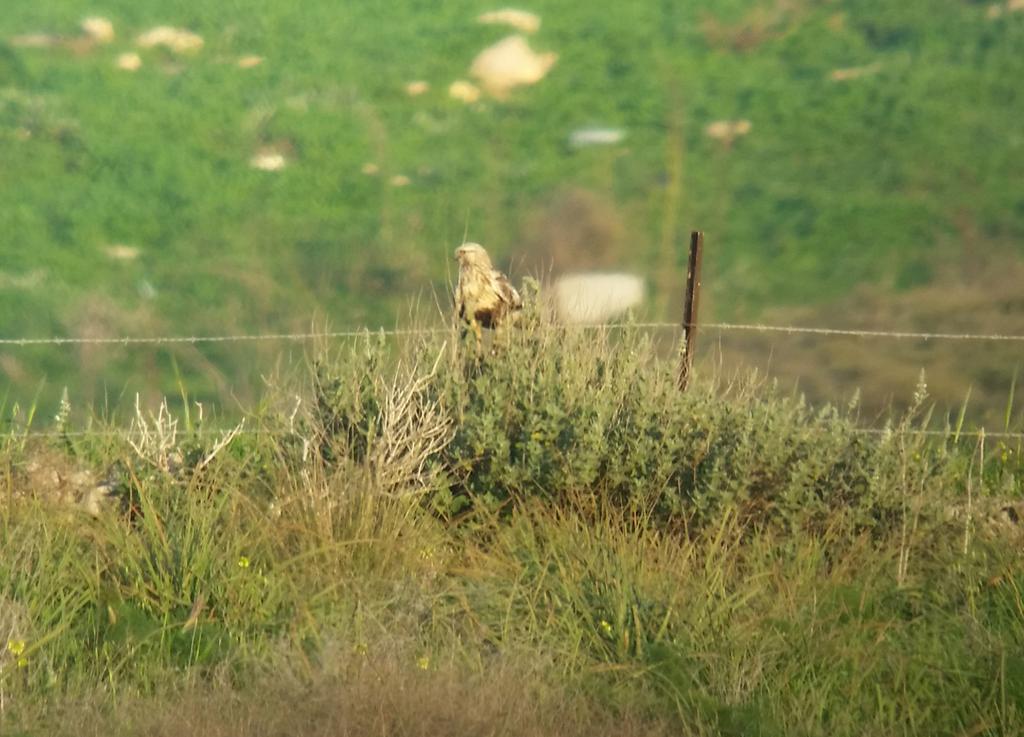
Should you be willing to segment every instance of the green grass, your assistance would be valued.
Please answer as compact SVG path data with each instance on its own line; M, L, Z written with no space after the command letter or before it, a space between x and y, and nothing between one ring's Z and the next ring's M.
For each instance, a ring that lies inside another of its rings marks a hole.
M656 291L650 308L664 318L679 284L686 230L698 226L708 231L707 283L717 317L744 318L779 304L822 304L866 281L901 290L929 281L936 273L1019 256L1024 209L1016 183L1024 149L1019 85L1024 15L989 20L983 3L871 2L566 3L532 3L544 22L532 45L561 54L549 78L504 102L467 106L446 97L448 83L467 74L473 55L507 31L474 23L475 14L492 6L475 2L365 4L140 2L111 1L99 9L115 23L116 41L85 54L0 45L0 228L5 286L0 290L3 335L209 334L306 328L315 312L342 326L391 324L412 298L444 294L446 261L465 229L504 260L532 253L520 266L541 270L556 239L544 223L560 223L605 253L604 262L647 275ZM89 401L114 403L122 392L174 393L176 364L200 399L256 398L261 364L272 362L277 346L9 350L3 370L22 402L45 380L44 405L51 407L65 383ZM143 51L144 67L134 74L115 69L114 60L140 32L161 22L184 26L203 35L206 46L193 57ZM0 17L0 39L37 31L74 35L83 10L77 2L17 3ZM620 126L629 134L621 146L576 151L566 143L573 128L593 124ZM727 150L703 133L714 119L749 118L753 131ZM250 169L249 158L263 144L288 145L293 165L275 174ZM605 204L571 223L563 193L585 191ZM838 84L828 78L832 70L878 63L878 73ZM112 261L103 250L112 243L141 248L136 261ZM402 86L416 77L432 83L428 95L409 99ZM265 56L260 67L240 71L233 62L243 53ZM387 178L401 172L413 180L407 188L390 187ZM376 178L360 173L368 160L381 166Z
M393 344L369 336L270 379L263 403L227 445L205 424L144 416L99 436L5 437L0 485L0 639L10 643L0 657L3 733L146 733L281 734L305 724L310 734L352 733L810 735L1012 735L1024 728L1024 602L1018 528L1000 514L1024 495L1021 444L987 444L983 455L973 435L936 439L914 433L929 420L924 388L886 436L859 433L855 408L814 410L756 380L727 385L698 382L684 395L674 388L673 366L636 330L563 332L541 324L507 336L483 362L453 334ZM59 498L60 480L85 467L111 479L117 496L95 519Z

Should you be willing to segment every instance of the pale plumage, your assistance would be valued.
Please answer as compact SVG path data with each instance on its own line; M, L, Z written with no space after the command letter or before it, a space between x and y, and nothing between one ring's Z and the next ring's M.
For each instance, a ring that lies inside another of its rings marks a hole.
M465 243L454 251L459 264L459 278L455 293L456 314L472 328L479 342L482 328L494 329L506 323L523 305L521 297L504 274L494 269L487 252L478 243Z

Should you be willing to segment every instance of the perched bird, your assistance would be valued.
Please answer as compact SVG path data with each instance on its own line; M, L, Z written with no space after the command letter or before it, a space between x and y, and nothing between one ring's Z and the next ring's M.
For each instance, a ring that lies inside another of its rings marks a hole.
M477 337L478 350L482 340L481 328L495 329L512 318L514 313L522 309L522 299L505 275L493 268L490 258L482 246L475 243L465 243L455 250L455 257L459 264L459 278L455 293L455 306L458 317L467 323Z

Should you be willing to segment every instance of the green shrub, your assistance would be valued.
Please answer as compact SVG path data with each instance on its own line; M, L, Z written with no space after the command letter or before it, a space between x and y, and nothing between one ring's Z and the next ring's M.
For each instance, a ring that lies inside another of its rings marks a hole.
M367 338L338 357L318 363L314 423L325 459L365 465L374 456L416 455L409 444L428 428L443 435L429 453L420 452L421 470L407 479L425 483L428 502L443 515L457 514L472 505L484 509L507 508L536 498L558 504L588 494L619 507L648 510L663 522L702 524L735 505L747 519L787 521L794 526L813 524L841 510L860 526L892 528L909 498L919 499L926 488L937 503L961 471L959 455L912 432L924 400L923 390L914 409L887 433L867 434L856 428L855 405L844 411L830 407L814 410L798 397L780 395L776 387L754 379L729 386L725 392L705 382L682 394L676 386L672 363L660 356L665 347L629 325L611 329L566 328L538 325L495 336L486 355L478 357L471 342L431 337L402 346L397 356L383 340ZM403 388L410 394L404 421L394 417ZM404 440L393 437L394 427L417 428ZM431 469L427 485L422 468Z

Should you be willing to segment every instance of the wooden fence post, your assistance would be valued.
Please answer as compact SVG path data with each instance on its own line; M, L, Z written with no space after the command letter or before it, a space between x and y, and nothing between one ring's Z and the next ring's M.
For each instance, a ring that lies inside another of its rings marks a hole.
M682 324L684 345L679 369L678 382L681 392L687 389L691 373L698 327L698 315L701 279L700 273L701 269L703 245L703 231L693 231L691 235L683 318Z

